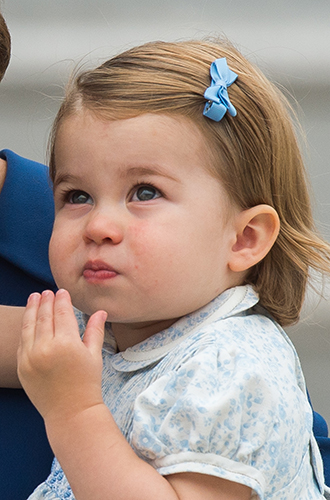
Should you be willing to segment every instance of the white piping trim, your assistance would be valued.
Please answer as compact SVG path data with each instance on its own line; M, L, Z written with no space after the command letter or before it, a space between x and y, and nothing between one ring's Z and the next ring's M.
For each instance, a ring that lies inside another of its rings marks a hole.
M245 286L240 286L232 289L232 293L228 297L221 307L208 316L201 324L196 325L193 329L189 330L186 334L164 346L147 351L136 351L129 347L126 351L121 352L121 355L124 360L132 362L139 362L153 360L158 360L169 352L186 338L203 327L221 318L228 316L246 296L247 290Z

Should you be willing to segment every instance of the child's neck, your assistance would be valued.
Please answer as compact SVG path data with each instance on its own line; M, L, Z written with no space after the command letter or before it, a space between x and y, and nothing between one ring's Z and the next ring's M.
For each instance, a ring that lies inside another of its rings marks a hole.
M169 327L180 318L174 318L176 319L158 320L152 321L144 323L112 323L112 330L116 340L119 351L123 351L147 339L153 335Z

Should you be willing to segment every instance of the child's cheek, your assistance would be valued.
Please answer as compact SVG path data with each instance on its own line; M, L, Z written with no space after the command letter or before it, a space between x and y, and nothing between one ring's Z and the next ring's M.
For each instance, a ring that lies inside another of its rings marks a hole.
M138 258L143 257L150 253L153 243L152 227L148 221L142 220L137 223L130 225L127 230L126 236L126 240L132 252Z
M150 266L153 261L160 258L164 258L171 253L171 247L169 243L171 237L171 233L159 223L155 223L148 220L142 220L128 228L126 236L126 242L135 258L139 261L149 262Z
M130 262L133 277L139 282L141 287L146 291L153 288L154 294L158 294L159 289L172 279L171 274L177 274L178 251L178 247L179 239L173 237L173 230L162 223L155 224L148 220L143 220L130 228L127 234L127 244L126 249L129 248Z
M55 223L49 246L49 259L51 270L57 286L61 287L65 285L62 282L61 276L67 272L67 261L70 254L70 250L67 245L63 239L60 231L58 231Z

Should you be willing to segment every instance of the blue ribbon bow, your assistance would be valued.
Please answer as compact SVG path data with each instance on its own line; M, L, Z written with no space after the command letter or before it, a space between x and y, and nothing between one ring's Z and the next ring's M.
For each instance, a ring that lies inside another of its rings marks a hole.
M205 106L203 113L203 115L215 121L219 122L225 114L228 111L231 116L236 116L237 113L235 107L230 102L227 90L228 87L237 79L238 75L229 69L227 63L226 58L221 58L216 60L212 63L210 68L211 84L205 91L204 96L208 101Z

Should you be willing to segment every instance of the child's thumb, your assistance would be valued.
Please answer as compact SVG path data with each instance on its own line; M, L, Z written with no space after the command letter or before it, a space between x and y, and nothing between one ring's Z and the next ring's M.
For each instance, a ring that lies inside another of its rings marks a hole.
M104 325L107 318L107 313L101 310L96 312L89 318L84 335L83 340L84 343L89 350L95 353L99 353L102 349L104 338Z

